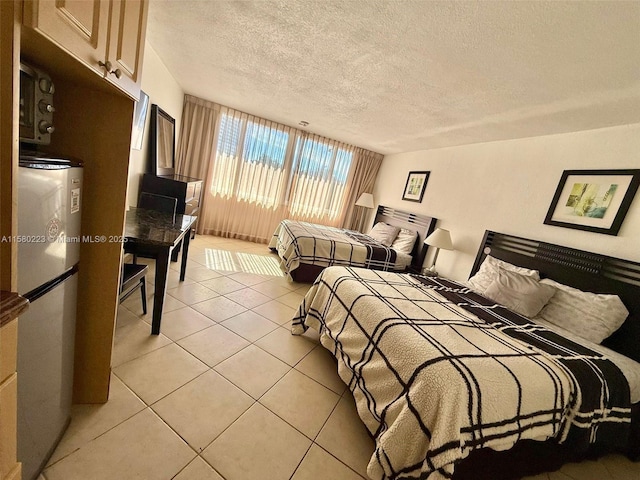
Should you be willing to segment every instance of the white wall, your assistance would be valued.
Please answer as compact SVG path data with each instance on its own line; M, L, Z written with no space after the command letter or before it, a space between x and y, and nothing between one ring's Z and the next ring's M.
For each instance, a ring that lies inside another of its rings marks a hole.
M141 88L149 97L149 110L144 131L142 151L131 149L129 171L129 176L127 192L127 205L132 206L137 205L138 192L142 174L149 171L148 149L149 143L150 117L150 104L156 104L176 120L176 145L177 147L183 107L184 92L148 42L145 45L142 75Z
M636 195L617 237L542 224L563 171L574 169L619 169L640 168L640 124L624 126L556 135L421 151L386 156L380 170L374 192L376 203L408 211L431 215L439 219L438 226L450 230L456 252L441 250L437 263L439 273L455 280L466 280L486 229L522 236L640 262L640 192ZM422 204L401 200L408 172L414 170L431 171ZM433 251L424 263L430 266Z

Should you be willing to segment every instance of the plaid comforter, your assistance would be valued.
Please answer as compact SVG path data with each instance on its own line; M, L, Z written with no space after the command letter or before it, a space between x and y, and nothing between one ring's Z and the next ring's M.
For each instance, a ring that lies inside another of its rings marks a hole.
M322 344L336 355L340 375L353 392L360 417L376 440L376 448L367 469L371 479L439 479L451 477L456 463L478 448L508 449L521 439L570 441L577 448L585 448L591 443L604 442L612 446L626 446L630 425L629 384L615 365L598 354L565 339L470 291L462 285L444 280L350 268L336 267L324 270L306 296L293 322L292 332L299 335L310 326L319 331Z
M281 268L287 273L293 272L301 263L326 267L334 265L343 266L353 266L388 271L403 271L411 262L411 256L398 256L396 251L377 242L370 237L361 233L333 227L289 220L284 220L277 226L269 246L277 251L281 259Z

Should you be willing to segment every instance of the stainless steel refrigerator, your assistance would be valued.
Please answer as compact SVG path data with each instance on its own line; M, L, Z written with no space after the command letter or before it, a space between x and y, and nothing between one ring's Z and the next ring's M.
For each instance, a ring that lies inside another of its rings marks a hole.
M18 375L18 460L22 462L22 479L27 480L35 479L53 452L69 422L72 396L77 279L80 241L80 223L82 196L82 167L80 162L41 155L21 154L18 175L18 221L16 238L18 257L18 292L31 301L28 310L19 318L17 371Z

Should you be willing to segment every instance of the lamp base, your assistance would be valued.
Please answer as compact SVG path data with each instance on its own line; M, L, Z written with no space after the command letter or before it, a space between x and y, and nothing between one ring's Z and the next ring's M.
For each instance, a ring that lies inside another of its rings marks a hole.
M435 268L435 264L431 266L422 270L422 275L427 276L438 276L438 273Z

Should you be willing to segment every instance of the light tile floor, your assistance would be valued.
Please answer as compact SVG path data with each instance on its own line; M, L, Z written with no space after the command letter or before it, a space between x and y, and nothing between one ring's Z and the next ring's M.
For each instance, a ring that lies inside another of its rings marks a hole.
M290 335L289 323L308 285L288 282L279 270L277 258L265 245L200 235L191 242L186 282L178 282L178 264L172 264L160 336L150 336L150 317L142 315L139 295L132 295L119 309L115 340L109 401L103 405L74 405L71 424L41 477L47 480L149 479L206 480L363 480L374 446L356 412L353 397L337 375L335 361L311 332L300 337ZM527 478L531 480L640 480L640 466L614 454L598 461L567 465L559 471ZM147 280L153 282L153 261Z

